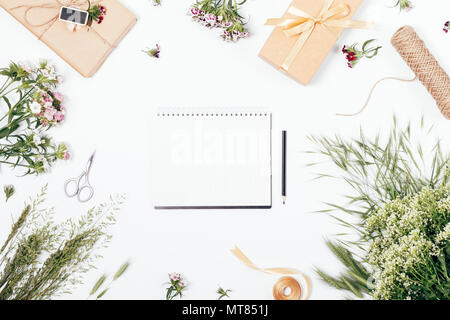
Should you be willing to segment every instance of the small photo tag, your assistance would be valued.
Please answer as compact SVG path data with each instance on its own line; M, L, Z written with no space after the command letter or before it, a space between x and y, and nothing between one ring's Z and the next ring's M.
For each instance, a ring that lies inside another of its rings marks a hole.
M66 7L62 6L60 11L59 20L76 24L81 25L86 25L89 15L90 14L86 11L81 10L74 8Z

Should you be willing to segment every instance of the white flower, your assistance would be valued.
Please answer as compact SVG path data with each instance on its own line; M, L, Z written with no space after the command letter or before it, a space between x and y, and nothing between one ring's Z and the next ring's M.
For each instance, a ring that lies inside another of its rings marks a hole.
M30 109L33 114L39 114L37 113L41 112L41 110L42 106L38 103L36 101L32 101L34 102L30 105Z
M177 281L181 279L181 275L178 273L172 273L171 275L170 273L170 277L173 281Z
M47 101L44 105L45 108L49 108L52 107L53 103L51 101Z
M36 146L40 146L41 145L43 141L42 141L41 137L39 137L36 133L33 137L33 142Z

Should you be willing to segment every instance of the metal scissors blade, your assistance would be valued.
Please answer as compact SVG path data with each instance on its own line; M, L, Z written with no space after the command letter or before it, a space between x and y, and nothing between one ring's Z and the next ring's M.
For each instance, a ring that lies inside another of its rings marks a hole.
M88 160L86 167L86 172L85 170L86 175L89 175L90 171L96 151L95 153L95 150Z

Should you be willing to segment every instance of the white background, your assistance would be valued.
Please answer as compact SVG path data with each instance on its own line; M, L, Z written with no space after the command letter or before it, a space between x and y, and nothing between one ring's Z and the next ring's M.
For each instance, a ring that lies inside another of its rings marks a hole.
M400 14L397 8L391 8L395 0L365 0L356 15L357 19L377 22L377 30L346 30L310 85L305 87L288 78L258 58L257 54L272 29L263 25L267 18L281 16L291 0L264 1L249 0L243 9L252 37L235 44L225 43L218 36L219 30L210 31L191 21L186 13L192 0L163 1L162 7L155 7L147 0L123 1L138 17L138 23L124 39L95 76L89 79L82 78L28 31L0 9L0 66L6 66L11 61L36 61L40 58L46 58L57 65L65 80L61 90L67 97L67 122L51 131L56 140L68 142L73 154L72 160L58 165L47 175L20 177L8 167L1 167L0 184L13 183L18 192L6 205L0 196L0 240L5 237L12 221L20 212L26 199L48 182L48 206L56 206L58 219L79 216L94 204L102 202L112 193L127 193L127 201L112 231L114 235L110 248L103 251L104 259L96 263L97 269L85 275L86 282L72 294L61 298L85 298L94 282L103 272L112 273L128 258L132 261L132 268L108 293L107 298L134 299L164 299L167 272L177 271L186 276L190 284L186 299L215 299L218 285L232 289L232 297L238 299L272 299L272 286L277 278L248 269L233 257L229 250L236 244L258 265L269 267L281 266L298 268L312 277L313 285L312 299L340 299L346 295L321 282L313 272L315 265L336 274L341 268L324 243L324 239L342 230L330 217L312 212L324 208L322 202L343 202L343 182L335 180L313 181L315 170L304 166L315 159L301 152L315 147L305 138L309 135L340 135L348 138L356 136L360 126L368 135L389 131L395 113L402 123L418 120L423 114L441 137L448 137L449 123L440 113L433 100L420 83L385 82L378 88L369 107L361 116L348 118L335 116L335 112L353 112L362 105L372 84L381 77L396 76L410 78L414 75L390 44L390 37L400 27L406 24L413 25L446 70L450 70L450 36L442 32L443 23L450 19L450 4L448 0L415 0L416 9ZM274 169L273 176L274 208L268 211L155 212L152 208L149 116L156 108L165 106L186 107L265 107L273 111ZM79 174L94 149L97 153L91 175L91 182L96 192L90 203L84 205L66 197L62 191L65 179ZM376 59L363 61L353 70L348 69L340 50L343 45L362 41L375 37L383 47ZM280 197L280 132L283 128L289 131L288 203L282 207ZM162 46L161 60L151 59L140 51L156 43ZM323 173L334 173L332 166ZM430 138L426 142L430 145L434 140ZM448 150L448 140L443 141Z

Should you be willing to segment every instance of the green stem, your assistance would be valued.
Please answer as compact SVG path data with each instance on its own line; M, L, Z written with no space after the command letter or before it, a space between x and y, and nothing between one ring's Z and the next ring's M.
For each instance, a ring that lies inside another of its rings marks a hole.
M0 160L0 163L7 164L14 166L17 166L29 168L31 167L28 165L18 164L6 161L4 161Z
M35 89L34 87L28 91L12 108L0 119L0 123L2 121L11 114L16 107L20 105L23 100Z
M8 78L7 78L4 83L0 89L0 94L3 94L1 93L12 84L12 80L11 80Z

